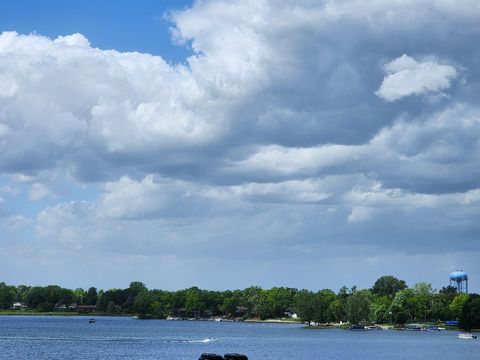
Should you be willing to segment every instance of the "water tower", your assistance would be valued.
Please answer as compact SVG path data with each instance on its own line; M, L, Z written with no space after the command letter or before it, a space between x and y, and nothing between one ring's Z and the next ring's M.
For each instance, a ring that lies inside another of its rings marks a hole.
M468 277L467 273L462 270L456 270L449 274L450 285L455 287L459 293L468 293Z

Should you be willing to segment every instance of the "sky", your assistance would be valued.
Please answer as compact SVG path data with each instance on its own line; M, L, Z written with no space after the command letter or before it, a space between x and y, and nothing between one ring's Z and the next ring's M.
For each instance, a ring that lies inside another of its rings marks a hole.
M448 273L461 268L469 274L471 291L480 292L480 46L480 4L475 0L334 0L283 0L113 1L7 0L0 3L0 280L10 284L46 285L57 284L67 287L125 288L132 281L142 281L150 288L174 290L195 286L215 290L243 288L253 285L337 290L343 286L371 287L381 275L394 275L410 284L426 281L438 289L448 284Z

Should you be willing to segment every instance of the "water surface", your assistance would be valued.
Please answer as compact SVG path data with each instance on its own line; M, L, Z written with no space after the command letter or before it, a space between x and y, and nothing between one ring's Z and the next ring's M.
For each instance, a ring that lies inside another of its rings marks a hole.
M186 321L139 320L123 317L97 317L95 325L89 323L86 317L32 316L0 316L0 359L34 359L38 360L69 359L173 359L196 360L201 353L208 352L223 354L227 352L237 352L247 354L250 360L324 359L413 360L434 360L480 359L480 340L461 340L456 338L457 332L446 331L438 332L386 331L317 330L302 329L301 325Z

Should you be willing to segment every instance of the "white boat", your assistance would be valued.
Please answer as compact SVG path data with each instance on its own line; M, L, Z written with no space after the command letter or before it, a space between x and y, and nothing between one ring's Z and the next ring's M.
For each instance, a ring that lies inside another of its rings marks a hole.
M478 336L468 333L461 333L460 335L459 333L457 337L460 339L476 339L477 337Z

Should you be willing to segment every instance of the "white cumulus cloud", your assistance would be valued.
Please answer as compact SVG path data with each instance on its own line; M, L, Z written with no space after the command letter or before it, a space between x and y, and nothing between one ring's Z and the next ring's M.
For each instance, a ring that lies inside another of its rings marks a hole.
M435 60L417 61L413 58L405 54L400 57L395 59L384 66L384 69L387 74L379 88L375 94L382 99L389 101L396 101L411 95L419 95L438 92L448 89L451 85L452 81L458 76L458 72L453 66L441 64Z

